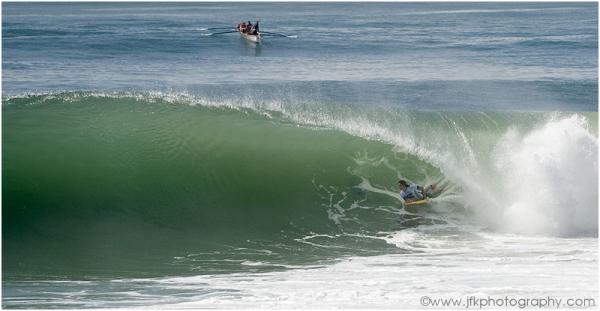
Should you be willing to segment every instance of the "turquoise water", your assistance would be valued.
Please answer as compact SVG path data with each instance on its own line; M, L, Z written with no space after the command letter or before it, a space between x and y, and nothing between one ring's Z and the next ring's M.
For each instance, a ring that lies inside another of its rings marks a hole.
M542 281L543 275L528 264L544 259L543 268L572 272L561 278L578 294L588 294L597 288L595 262L597 231L597 4L587 3L387 3L370 4L306 3L247 4L242 15L235 3L56 3L3 3L2 193L3 239L3 307L16 308L122 307L190 303L196 307L247 307L258 301L269 307L343 307L364 292L347 284L370 289L362 307L414 306L400 297L387 295L386 287L398 293L418 292L420 287L411 287L424 260L459 287L477 289L470 280L449 274L437 256L476 276L491 258L512 258L515 266L489 279L499 294L504 280L527 285L528 280L506 275L512 270ZM227 26L248 18L261 20L262 30L298 35L294 38L266 37L260 45L252 45L235 34L208 37L205 28ZM424 211L405 211L395 185L400 177L424 185L436 182L440 194ZM358 269L374 277L375 287L363 276L356 280L341 280L338 271ZM379 269L383 266L406 277L394 286ZM330 283L339 291L323 296L297 285L314 284L307 289L327 293ZM436 287L437 280L426 286L445 295L453 286ZM334 300L353 290L357 295L342 301Z

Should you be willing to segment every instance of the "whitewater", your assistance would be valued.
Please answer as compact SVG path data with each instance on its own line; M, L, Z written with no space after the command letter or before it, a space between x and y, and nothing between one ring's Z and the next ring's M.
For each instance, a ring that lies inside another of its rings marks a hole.
M598 302L598 201L597 4L496 3L248 4L248 14L276 17L263 27L281 27L280 32L292 32L292 24L315 34L295 39L267 38L261 46L253 46L237 36L203 37L204 28L230 18L245 19L230 3L137 4L117 3L45 4L3 4L2 187L2 307L7 308L195 308L438 308L439 299L461 299L453 308L467 308L466 301L560 301L560 307L595 307ZM397 183L400 178L423 185L436 184L439 195L417 211L404 209ZM348 25L377 31L360 38L347 38Z

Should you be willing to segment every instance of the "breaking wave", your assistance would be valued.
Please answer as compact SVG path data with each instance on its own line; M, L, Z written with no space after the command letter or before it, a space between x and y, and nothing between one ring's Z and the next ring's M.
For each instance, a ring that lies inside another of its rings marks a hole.
M315 258L397 251L380 236L406 228L434 223L474 223L489 230L555 236L597 235L598 146L596 113L500 112L464 111L443 112L407 111L391 107L267 100L254 97L212 98L180 93L137 92L123 93L73 92L7 97L3 101L3 225L5 270L8 274L60 266L101 269L143 270L135 258L143 256L152 267L170 257L168 269L193 262L197 254L223 251L223 246L238 250L241 262L260 262L260 255L279 251L298 252L296 258ZM441 192L424 214L405 211L395 185L400 177L421 184L436 183ZM248 243L258 243L249 259L240 249L250 249Z

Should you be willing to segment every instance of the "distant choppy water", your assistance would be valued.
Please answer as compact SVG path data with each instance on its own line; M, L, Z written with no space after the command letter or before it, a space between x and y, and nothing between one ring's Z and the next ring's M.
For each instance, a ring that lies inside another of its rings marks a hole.
M3 308L133 307L343 307L418 307L420 296L511 295L518 297L594 297L597 293L598 168L597 3L3 3L2 194ZM440 195L422 210L404 210L396 184L400 177L422 184L437 183ZM206 28L230 26L247 19L261 21L262 30L294 35L298 38L266 37L260 45L249 44L236 33L210 37Z
M363 104L382 103L426 109L470 109L597 110L597 5L590 3L383 3L376 4L298 3L252 4L220 3L72 4L7 3L3 7L3 93L43 92L60 90L169 89L219 93L252 93L257 87L240 88L240 84L260 84L258 89L267 92L287 90L298 97L320 100L352 100ZM247 19L260 20L263 31L298 35L298 38L265 37L261 45L255 47L234 34L207 36L203 28L230 26Z

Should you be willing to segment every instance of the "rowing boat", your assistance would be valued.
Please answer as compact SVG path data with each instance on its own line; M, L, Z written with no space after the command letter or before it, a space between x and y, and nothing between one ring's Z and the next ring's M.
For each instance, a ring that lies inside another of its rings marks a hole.
M243 38L244 37L247 40L256 43L260 43L261 39L261 35L259 31L257 35L247 34L240 31L239 32Z

